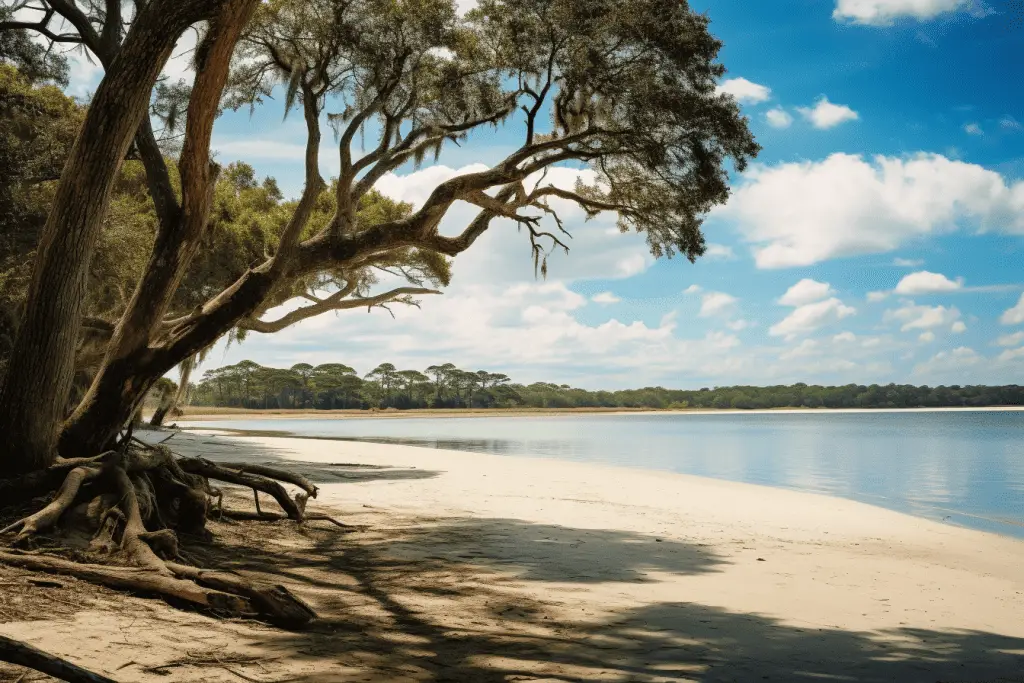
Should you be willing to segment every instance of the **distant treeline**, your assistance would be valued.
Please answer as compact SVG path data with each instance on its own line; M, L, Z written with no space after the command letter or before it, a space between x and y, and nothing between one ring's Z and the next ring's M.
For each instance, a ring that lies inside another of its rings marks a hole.
M801 384L762 387L740 386L679 390L658 387L613 391L591 391L550 383L516 384L505 374L462 370L451 364L433 365L423 370L398 370L393 364L383 363L362 377L351 367L336 362L315 366L303 363L287 368L265 367L249 360L205 372L200 383L189 386L189 401L192 405L273 409L466 408L586 408L591 407L673 409L698 408L727 409L975 407L1024 404L1024 386L959 386L865 385L824 386Z

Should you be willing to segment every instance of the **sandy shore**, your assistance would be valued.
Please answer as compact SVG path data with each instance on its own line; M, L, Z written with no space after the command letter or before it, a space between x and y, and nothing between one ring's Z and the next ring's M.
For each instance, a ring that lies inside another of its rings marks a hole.
M315 605L325 621L311 633L289 634L255 624L217 621L142 599L99 595L85 611L55 619L1 623L0 630L102 670L120 681L705 681L763 681L984 682L1024 680L1024 541L949 526L842 499L661 472L365 443L201 434L175 436L167 443L183 454L291 463L322 486L316 504L365 529L348 533L318 528L290 536L277 524L255 539L252 527L216 526L221 559L242 570L273 574Z

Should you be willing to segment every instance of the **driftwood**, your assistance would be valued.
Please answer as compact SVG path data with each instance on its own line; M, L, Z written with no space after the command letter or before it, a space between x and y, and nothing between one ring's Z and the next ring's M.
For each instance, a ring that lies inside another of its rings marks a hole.
M70 683L117 683L113 679L89 671L66 660L38 649L30 645L0 635L0 660L35 670Z

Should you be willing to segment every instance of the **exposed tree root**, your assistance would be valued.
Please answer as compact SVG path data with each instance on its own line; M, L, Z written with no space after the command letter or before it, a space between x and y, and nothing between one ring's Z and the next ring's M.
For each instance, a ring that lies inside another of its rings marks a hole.
M310 498L317 498L318 488L304 476L287 470L256 464L219 462L219 466L237 470L241 473L251 473L293 484L304 490Z
M24 643L0 635L0 660L32 669L71 683L116 683L113 679L91 672L68 661L50 654Z
M288 520L288 516L280 513L257 511L258 512L243 511L224 509L221 513L223 517L236 520L273 521ZM349 529L361 528L354 525L346 524L330 516L323 513L306 513L304 517L304 521L327 521L340 528Z
M305 514L306 499L317 496L317 488L306 478L278 468L240 463L214 463L201 458L178 458L165 446L135 445L129 434L122 441L122 448L95 457L60 461L46 470L0 484L0 492L19 482L56 493L44 507L0 530L0 535L16 533L11 544L24 546L44 532L87 531L78 546L78 554L104 556L99 562L78 562L49 554L0 551L0 563L51 573L69 575L104 586L159 596L172 602L208 609L225 616L261 618L285 627L302 628L316 617L314 610L283 586L258 583L238 574L193 567L183 563L177 534L209 535L204 525L215 500L220 509L223 493L209 484L212 479L251 488L257 498L257 512L247 518L261 520L323 520L348 529L344 524L322 513ZM265 512L258 507L259 492L274 497L283 512ZM281 481L302 489L291 497ZM223 513L239 519L246 513Z
M112 588L155 595L199 607L210 609L229 616L254 617L259 614L247 598L241 596L203 587L189 580L185 580L141 568L89 564L41 554L23 554L0 551L0 562L10 565L47 573L71 576L87 581Z
M213 479L247 487L266 493L274 498L289 518L299 521L303 521L305 505L308 495L304 493L296 494L293 499L280 483L269 477L254 473L247 473L200 458L181 458L177 462L185 472L200 475L208 479Z

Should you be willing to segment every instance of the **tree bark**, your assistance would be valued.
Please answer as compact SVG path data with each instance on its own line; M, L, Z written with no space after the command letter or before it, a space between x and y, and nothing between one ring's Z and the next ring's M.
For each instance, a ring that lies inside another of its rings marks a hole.
M165 368L169 355L155 352L153 346L161 330L164 317L179 283L198 249L201 237L207 225L218 169L212 162L209 151L213 125L227 78L232 54L241 32L260 0L219 0L207 34L197 51L197 75L189 102L184 144L179 165L182 183L182 204L175 221L161 226L148 264L125 313L116 328L103 363L87 393L70 418L60 436L61 451L85 453L104 449L158 378L169 369L200 349L178 356Z
M150 93L180 34L192 24L204 18L225 0L165 0L151 3L140 12L96 92L76 142L65 165L39 245L24 316L0 393L0 429L7 446L0 455L7 471L19 472L42 468L55 462L58 431L72 384L75 352L80 330L89 266L97 237L108 208L111 190L126 152L148 110Z

